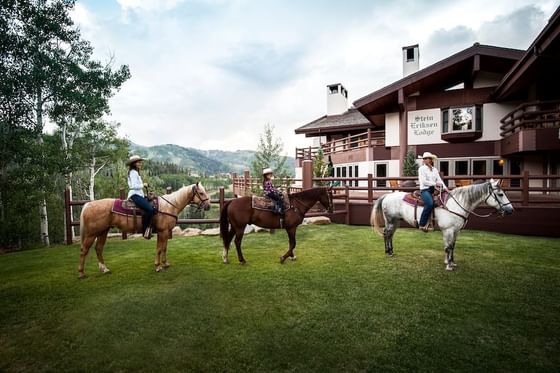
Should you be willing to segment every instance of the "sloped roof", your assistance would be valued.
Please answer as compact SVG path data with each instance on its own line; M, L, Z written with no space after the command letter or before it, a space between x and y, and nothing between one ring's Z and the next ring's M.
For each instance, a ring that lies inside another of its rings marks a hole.
M344 130L364 129L372 126L368 119L363 116L356 108L351 108L344 113L339 115L323 116L315 120L300 127L295 130L295 134L317 134L323 132L330 132Z
M526 91L528 85L532 84L537 78L546 79L553 85L550 79L555 79L558 83L558 66L560 66L560 7L558 7L544 28L529 47L525 53L503 78L493 95L497 100L510 98L521 91Z
M454 84L460 83L471 76L475 70L480 70L505 73L523 56L524 51L516 49L497 47L475 43L474 45L397 81L355 101L354 106L361 112L367 116L382 112L397 107L399 100L398 94L402 89L402 95L405 97L416 92L421 92L443 90Z

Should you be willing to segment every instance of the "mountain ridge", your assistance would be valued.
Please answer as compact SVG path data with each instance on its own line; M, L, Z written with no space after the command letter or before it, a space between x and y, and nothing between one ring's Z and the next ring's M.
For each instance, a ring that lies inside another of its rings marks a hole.
M129 144L131 152L142 156L154 161L172 163L195 172L207 174L213 174L234 172L241 174L246 169L250 169L253 160L255 156L256 151L252 150L241 150L229 151L216 149L206 150L180 146L175 144L163 144L151 146L145 146L131 142ZM287 157L286 165L289 172L293 173L295 161L293 157Z

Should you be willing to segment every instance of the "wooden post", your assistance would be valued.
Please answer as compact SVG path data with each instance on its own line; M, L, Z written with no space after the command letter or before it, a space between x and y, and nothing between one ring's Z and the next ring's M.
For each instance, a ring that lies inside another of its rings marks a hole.
M119 187L119 198L123 200L127 199L126 198L125 189L121 187L120 189ZM122 234L122 239L125 240L127 239L127 233L123 231Z
M302 189L304 190L311 189L313 186L313 161L308 159L303 161L302 174Z
M71 245L73 243L72 240L72 218L70 202L70 192L68 188L65 188L64 195L65 205L66 233L66 237L67 245Z
M368 173L368 203L372 203L373 201L373 175L370 173Z
M232 186L232 190L234 195L238 195L237 186L237 180L238 176L237 173L233 173L231 174Z
M528 206L529 202L529 173L526 169L523 173L523 177L522 184L523 188L522 193L522 206Z
M245 196L249 195L251 187L250 172L249 170L244 170L244 188L243 195Z
M225 203L225 196L224 187L219 187L219 211L221 215L221 212Z
M345 224L348 225L350 224L350 213L349 194L349 186L347 185L345 185L345 209L346 211Z

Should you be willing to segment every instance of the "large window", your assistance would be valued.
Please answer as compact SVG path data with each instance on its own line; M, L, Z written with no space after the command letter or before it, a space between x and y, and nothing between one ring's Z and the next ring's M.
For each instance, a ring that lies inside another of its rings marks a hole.
M487 173L487 161L485 160L473 160L472 163L472 174L475 175L486 175Z
M467 160L456 160L455 163L455 175L459 176L468 175L469 175L469 161Z
M481 106L477 105L476 106L456 107L442 109L442 133L465 132L482 131L482 110Z

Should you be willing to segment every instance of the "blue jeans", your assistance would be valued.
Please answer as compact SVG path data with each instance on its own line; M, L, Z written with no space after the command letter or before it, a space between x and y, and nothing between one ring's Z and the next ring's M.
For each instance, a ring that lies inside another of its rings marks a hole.
M151 223L155 210L146 198L138 195L132 195L130 198L136 205L144 211L142 220L143 226L142 232L143 234Z
M276 202L276 213L279 214L283 214L283 208L284 210L283 201L283 197L281 193L270 192L272 193L268 193L267 196Z
M419 224L421 227L426 225L428 221L430 215L432 211L434 206L433 205L432 188L428 189L425 189L421 191L421 195L422 199L424 202L424 207L421 216Z

